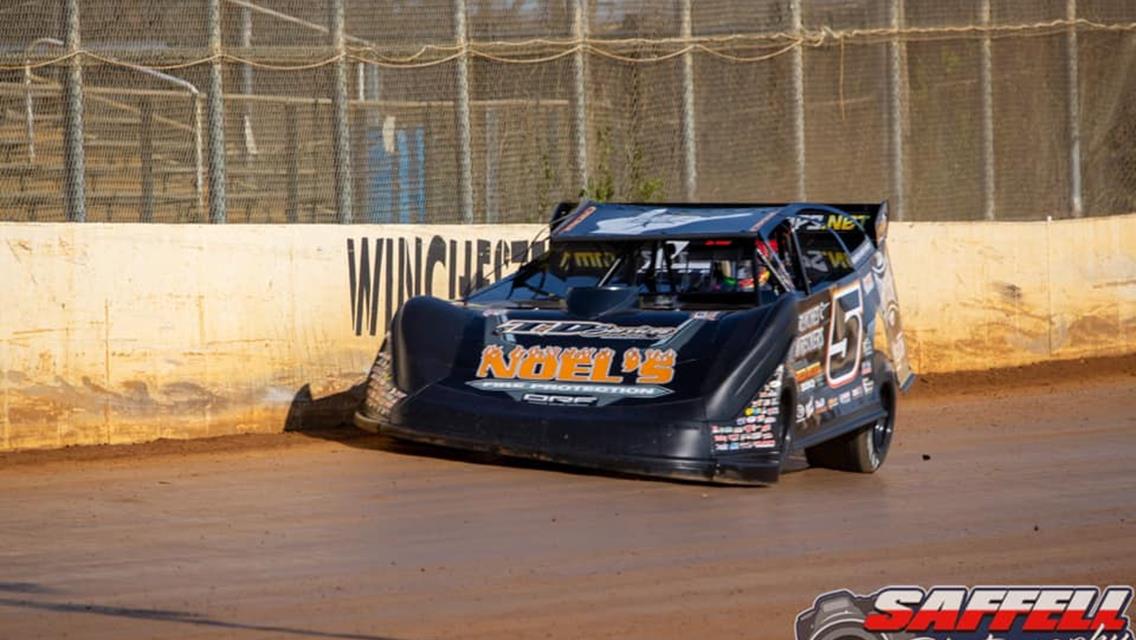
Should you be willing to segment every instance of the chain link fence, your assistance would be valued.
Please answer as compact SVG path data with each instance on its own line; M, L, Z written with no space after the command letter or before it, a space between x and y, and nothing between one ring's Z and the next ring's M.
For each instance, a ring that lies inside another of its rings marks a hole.
M888 198L898 218L909 220L1039 219L1136 212L1136 3L1128 0L200 0L7 0L0 8L0 220L154 222L542 222L555 202L581 197L649 201L875 201Z

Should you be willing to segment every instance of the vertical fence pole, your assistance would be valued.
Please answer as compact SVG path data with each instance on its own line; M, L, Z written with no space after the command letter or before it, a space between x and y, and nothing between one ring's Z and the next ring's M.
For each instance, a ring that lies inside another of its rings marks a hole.
M152 103L149 98L142 98L140 105L139 138L139 148L141 179L141 208L139 222L152 222L154 217L154 188L153 165L153 112Z
M344 0L328 0L330 13L330 27L331 43L337 58L334 66L333 101L333 135L337 222L342 223L351 223L353 219L353 191L350 148L350 130L348 110L347 67L345 37L345 15Z
M694 79L695 73L693 51L687 51L683 57L683 112L682 123L684 150L685 182L685 197L687 201L695 201L697 192L697 156L696 111ZM691 43L693 34L692 9L692 0L681 0L681 35L688 47Z
M83 112L83 95L80 29L80 14L77 0L66 0L63 13L66 51L70 56L64 82L65 108L64 144L65 166L65 208L68 221L81 222L86 221L85 200L85 168Z
M803 64L803 46L799 45L792 50L790 58L791 66L793 137L796 163L796 199L803 200L807 197L806 180L807 171L806 154L805 118ZM802 37L803 27L801 0L790 0L790 27L795 37Z
M34 100L32 88L32 71L30 59L27 59L24 73L25 95L25 124L28 152L28 163L33 165L36 159L35 138L34 109Z
M224 120L223 71L223 62L220 57L222 50L220 0L207 0L207 27L209 35L209 52L213 59L210 70L210 80L207 105L209 132L209 221L218 224L227 222L226 197L226 166Z
M204 184L205 180L204 157L203 125L204 120L202 100L200 94L195 94L192 99L194 115L194 132L195 172L194 181L196 200L196 211L192 222L201 222L205 215L206 206Z
M889 92L891 179L891 200L889 208L894 220L904 220L905 188L905 169L904 140L906 132L906 116L905 93L907 84L906 53L906 46L899 32L904 27L904 0L889 0L889 17L890 27L896 32L889 44Z
M242 128L244 152L244 159L246 163L250 162L256 153L256 145L251 122L252 102L245 99L243 106L242 121ZM242 57L247 56L247 50L252 44L253 23L251 10L246 6L242 6L240 10L241 25L239 45L246 52ZM241 67L241 93L250 96L253 92L253 67L245 62Z
M982 114L983 176L983 194L984 200L983 209L984 219L995 220L995 161L992 62L992 44L989 32L984 32L982 40L980 58L980 85ZM991 0L981 0L981 24L986 27L991 26Z
M472 175L472 154L469 73L468 38L466 0L454 0L454 14L453 18L455 37L463 53L457 62L457 129L459 148L459 161L460 165L459 184L461 213L463 222L471 224L474 220L474 215Z
M299 186L299 125L296 105L289 104L285 106L286 130L287 184L285 210L287 222L292 223L298 222L299 200L298 196Z
M589 177L588 162L587 95L587 54L585 49L588 35L588 20L586 0L575 0L573 11L573 34L578 48L573 57L573 118L575 149L575 160L578 184L580 189L586 189Z
M367 181L369 174L369 167L367 155L367 115L370 107L364 104L367 99L367 77L365 63L357 62L356 67L356 97L358 105L351 118L352 130L357 139L352 146L353 196L354 197L353 212L357 212L362 220L368 217L367 189Z
M485 112L485 213L485 223L498 223L500 204L497 192L498 186L498 169L500 161L500 154L498 134L498 114L496 109L492 107L486 107Z
M1080 115L1079 95L1078 38L1076 22L1077 18L1077 0L1066 0L1066 18L1070 22L1067 34L1067 84L1068 88L1067 105L1067 113L1070 138L1070 155L1069 159L1071 208L1073 217L1083 217Z

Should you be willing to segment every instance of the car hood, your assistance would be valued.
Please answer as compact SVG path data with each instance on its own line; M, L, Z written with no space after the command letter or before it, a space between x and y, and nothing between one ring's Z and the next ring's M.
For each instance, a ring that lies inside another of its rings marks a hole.
M411 395L436 384L477 394L507 395L518 401L546 397L562 403L576 402L594 407L697 402L711 419L735 414L782 362L795 335L796 317L794 298L788 295L777 302L752 309L724 311L627 310L587 320L563 310L474 307L446 302L432 297L418 297L407 302L393 320L390 338L397 385Z

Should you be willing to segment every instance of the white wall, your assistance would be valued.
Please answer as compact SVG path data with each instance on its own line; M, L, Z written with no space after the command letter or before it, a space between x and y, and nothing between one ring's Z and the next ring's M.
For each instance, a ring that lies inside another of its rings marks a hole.
M481 273L487 275L541 231L541 226L123 225L4 223L0 231L0 450L276 431L336 413L353 402L342 393L361 380L379 344L386 321L401 299L426 290L446 298ZM890 245L913 368L924 373L1018 365L1050 359L1136 352L1136 215L1049 223L893 223Z

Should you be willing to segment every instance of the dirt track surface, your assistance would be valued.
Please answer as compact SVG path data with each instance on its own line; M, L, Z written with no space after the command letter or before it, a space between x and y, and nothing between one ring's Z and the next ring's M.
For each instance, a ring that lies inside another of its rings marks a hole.
M1136 569L1136 358L987 374L983 385L966 376L923 381L901 407L896 442L882 473L866 476L811 469L789 474L773 489L724 488L575 473L550 466L488 464L484 458L431 455L370 436L296 434L0 456L0 638L696 638L711 637L792 638L793 617L823 591L845 587L864 593L887 584L1134 583Z

